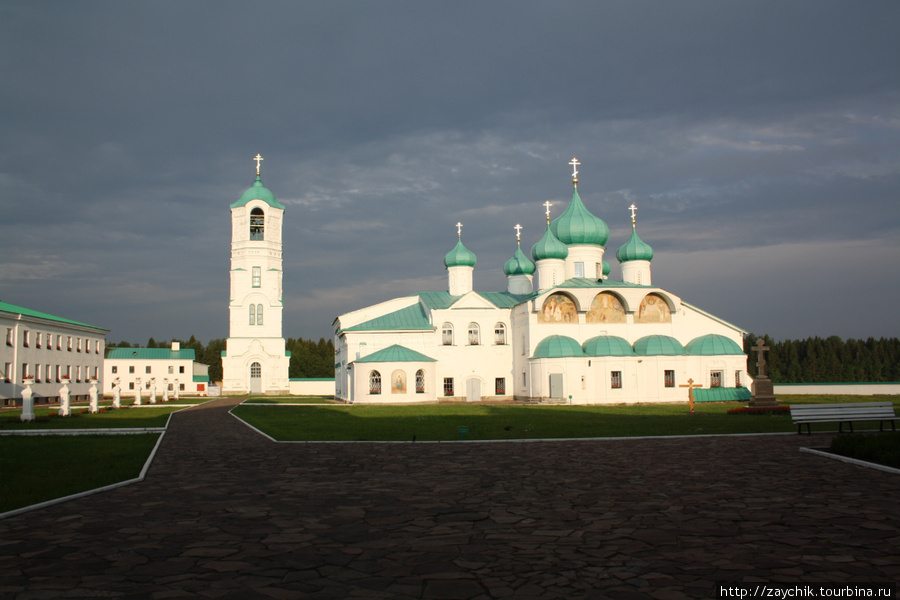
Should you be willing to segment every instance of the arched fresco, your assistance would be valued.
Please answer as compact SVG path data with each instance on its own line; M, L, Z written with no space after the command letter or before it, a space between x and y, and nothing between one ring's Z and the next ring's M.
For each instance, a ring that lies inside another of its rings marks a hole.
M393 394L405 394L407 391L406 372L402 370L394 370L391 376L391 389Z
M567 295L560 293L554 293L545 300L538 318L538 323L578 323L577 308L573 300Z
M671 312L667 303L659 294L651 293L644 297L641 303L635 319L635 323L667 323L671 322Z
M586 316L586 323L626 323L625 311L624 307L619 299L614 294L607 292L601 292L594 297Z

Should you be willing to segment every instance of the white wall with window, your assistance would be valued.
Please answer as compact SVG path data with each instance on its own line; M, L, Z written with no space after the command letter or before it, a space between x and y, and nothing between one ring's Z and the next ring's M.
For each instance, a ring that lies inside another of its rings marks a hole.
M169 348L111 348L102 366L104 372L102 392L108 395L113 393L113 388L118 385L125 389L134 390L138 377L145 396L154 385L158 396L162 396L164 386L173 392L177 384L179 390L191 395L206 396L210 382L208 376L208 365L196 362L194 349L181 349L179 342L173 342Z

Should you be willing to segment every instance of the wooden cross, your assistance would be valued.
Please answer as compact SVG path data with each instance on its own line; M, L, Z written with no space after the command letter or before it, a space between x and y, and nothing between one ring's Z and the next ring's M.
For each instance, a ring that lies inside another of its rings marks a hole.
M568 162L573 166L573 173L572 175L573 179L577 178L578 171L577 170L577 166L581 164L577 159L573 157L572 161Z
M683 384L678 387L685 387L689 388L689 402L690 412L693 413L694 411L694 396L693 392L694 388L698 387L702 387L702 384L695 384L693 379L689 378L687 384Z
M517 242L521 241L520 240L520 233L523 228L522 227L520 224L517 224L514 228L517 232Z
M548 224L550 221L550 208L552 204L548 199L543 205L546 209L546 217Z
M757 377L766 378L765 366L767 362L765 358L764 352L770 350L770 347L764 345L764 342L762 338L758 338L756 344L751 348L758 353L757 364L758 370Z
M260 164L262 160L264 160L259 153L253 158L255 159L257 163L257 175L260 175Z
M461 235L462 223L460 222L459 221L456 225L458 229L458 238L461 238Z

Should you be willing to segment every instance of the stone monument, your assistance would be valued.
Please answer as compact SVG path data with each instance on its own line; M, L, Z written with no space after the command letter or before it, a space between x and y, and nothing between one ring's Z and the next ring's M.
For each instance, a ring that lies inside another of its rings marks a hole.
M89 408L90 413L99 413L98 390L97 386L98 380L93 378L91 381L91 386L89 390L90 410Z
M764 345L764 341L760 338L752 348L758 354L757 363L758 370L757 375L751 386L751 398L749 402L749 407L772 407L777 406L777 401L774 395L774 390L772 381L767 376L765 367L766 363L765 354L770 348Z
M150 379L149 387L149 404L156 404L156 378L154 377Z
M24 388L22 391L22 410L20 420L24 422L33 421L35 418L32 385L34 380L31 378L24 378Z
M70 394L69 385L70 381L69 377L64 377L61 379L62 385L59 392L60 398L60 402L59 415L67 417L71 416L70 403Z
M121 407L121 383L119 378L116 378L113 389L113 408L117 409Z
M135 392L133 405L138 406L142 405L142 392L143 390L142 385L141 378L136 378L135 385Z

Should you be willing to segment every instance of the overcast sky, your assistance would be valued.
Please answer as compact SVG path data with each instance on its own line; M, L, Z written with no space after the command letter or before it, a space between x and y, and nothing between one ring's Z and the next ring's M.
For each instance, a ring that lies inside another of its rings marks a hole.
M653 283L746 330L780 339L813 336L894 337L900 330L900 2L686 1L330 2L2 1L0 14L0 300L111 329L108 341L228 336L230 205L254 182L256 153L263 154L263 182L285 206L284 337L329 338L335 316L411 292L448 289L443 257L456 243L456 221L463 222L463 243L477 255L475 290L504 291L503 263L515 252L515 224L522 223L525 252L543 235L545 200L557 217L572 197L570 158L579 158L579 192L587 207L612 229L606 254L617 280L621 272L613 254L630 235L630 203L637 204L638 233L654 250Z

